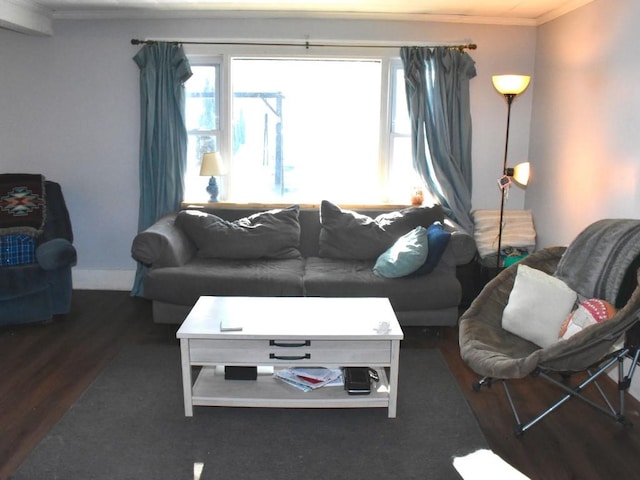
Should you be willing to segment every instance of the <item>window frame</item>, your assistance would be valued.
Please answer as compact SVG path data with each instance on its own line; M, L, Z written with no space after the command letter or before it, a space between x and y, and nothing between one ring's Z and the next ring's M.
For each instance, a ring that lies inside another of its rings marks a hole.
M219 71L219 130L218 144L221 155L227 162L231 160L233 99L232 84L232 59L284 59L323 60L373 60L381 62L379 138L377 167L378 177L379 204L366 204L363 206L378 206L405 204L391 199L390 184L390 170L392 166L393 144L394 137L407 136L398 134L393 131L393 102L398 100L395 94L395 72L403 67L398 51L382 47L378 49L366 49L355 47L333 47L310 53L270 51L266 48L246 47L222 48L220 52L215 54L208 53L186 52L192 66L218 65ZM224 196L222 202L228 204L234 202L233 168L229 168L229 175L217 179ZM189 192L185 191L184 203L195 204L188 196ZM407 205L409 202L411 190L415 185L407 185ZM206 51L210 46L199 46Z
M217 148L222 154L224 150L226 123L224 109L224 103L220 97L220 93L223 87L223 73L224 69L222 65L223 59L220 55L202 57L197 60L193 60L189 59L191 67L217 67L215 88L216 98L217 116L216 129L212 130L187 129L187 136L188 140L192 135L214 137ZM183 202L187 202L194 199L189 199L189 192L197 189L201 192L205 191L208 181L208 177L199 177L199 165L190 164L189 150L187 153L187 162L184 181L185 189L183 196ZM185 104L188 100L188 96L185 91Z

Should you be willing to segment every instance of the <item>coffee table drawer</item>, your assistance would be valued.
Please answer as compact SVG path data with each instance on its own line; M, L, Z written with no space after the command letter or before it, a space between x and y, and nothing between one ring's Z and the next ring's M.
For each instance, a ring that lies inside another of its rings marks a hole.
M192 364L225 364L232 363L266 365L272 365L297 363L313 365L322 365L331 364L343 366L354 365L373 365L378 363L389 364L391 353L389 341L349 340L319 340L309 341L283 340L209 339L190 339L189 344L190 360Z

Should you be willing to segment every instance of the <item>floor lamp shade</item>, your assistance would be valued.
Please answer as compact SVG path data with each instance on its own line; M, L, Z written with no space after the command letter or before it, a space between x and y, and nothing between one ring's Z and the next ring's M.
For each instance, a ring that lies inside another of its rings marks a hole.
M492 78L493 85L498 92L504 95L517 95L522 93L526 89L530 82L530 76L522 75L494 75Z

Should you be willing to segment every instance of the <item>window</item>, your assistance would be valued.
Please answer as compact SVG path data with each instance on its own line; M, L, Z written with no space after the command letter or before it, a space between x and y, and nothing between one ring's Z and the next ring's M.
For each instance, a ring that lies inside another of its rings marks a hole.
M407 106L404 73L401 62L398 60L391 65L391 87L392 97L390 103L391 116L389 139L389 159L388 164L389 174L387 175L390 197L395 199L399 202L406 201L408 193L416 188L421 188L421 181L414 170L411 148L411 126Z
M403 73L400 61L381 58L246 58L235 57L214 65L193 66L194 76L186 83L187 101L187 126L189 133L189 163L186 183L186 201L206 201L205 187L208 179L198 177L202 153L220 150L229 166L227 175L219 179L222 200L243 203L319 203L322 199L347 204L407 203L413 187L420 184L412 165ZM228 68L229 87L222 96L220 80L223 68ZM228 118L221 117L221 111L229 111Z
M185 199L197 202L207 200L209 196L205 190L209 179L205 177L200 177L199 173L203 154L220 150L221 142L221 121L219 96L220 88L220 65L215 63L204 66L192 65L192 77L185 83L185 117L188 136L187 159L187 166L185 176Z

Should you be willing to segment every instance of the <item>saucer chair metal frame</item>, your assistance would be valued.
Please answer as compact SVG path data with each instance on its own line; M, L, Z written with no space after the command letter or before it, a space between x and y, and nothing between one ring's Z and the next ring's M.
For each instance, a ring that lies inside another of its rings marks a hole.
M627 302L616 302L619 309L613 318L576 334L547 348L542 348L502 329L501 325L502 315L514 283L518 264L503 271L487 285L460 319L459 328L460 351L463 359L472 370L483 377L471 386L476 392L484 385L489 386L498 381L502 383L517 425L515 433L518 438L527 430L571 398L578 398L626 426L632 424L624 415L624 397L630 386L640 354L634 335L627 335L624 346L616 350L612 349L632 327L636 326L640 316L640 291L637 266L635 262L629 269L618 299L628 298ZM545 379L565 392L559 400L527 422L522 423L508 385L508 380L528 377ZM533 254L519 262L552 275L566 247L550 247ZM617 364L618 376L618 400L609 399L597 381L599 377ZM601 399L599 403L584 395L583 390L590 385L594 386ZM569 385L571 374L586 373L586 378L574 386ZM623 372L625 358L632 359L627 373ZM560 380L553 377L559 374Z

